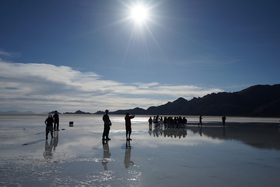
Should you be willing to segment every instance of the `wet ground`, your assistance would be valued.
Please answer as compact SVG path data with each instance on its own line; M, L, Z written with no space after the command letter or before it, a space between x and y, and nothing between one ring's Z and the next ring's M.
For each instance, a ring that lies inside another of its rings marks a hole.
M61 130L55 133L53 138L45 139L44 127L41 122L45 116L27 118L1 118L0 149L0 171L1 175L0 186L144 186L239 186L275 186L279 184L280 158L280 134L277 125L263 123L238 123L230 122L224 127L218 123L212 121L204 124L202 128L197 127L196 123L189 122L185 128L167 128L163 126L155 127L149 127L146 118L136 118L132 123L132 141L126 142L125 135L123 117L112 117L113 124L110 133L111 140L105 143L101 142L102 122L99 117L87 117L83 118L75 117L62 117ZM74 121L74 127L69 127L68 121Z

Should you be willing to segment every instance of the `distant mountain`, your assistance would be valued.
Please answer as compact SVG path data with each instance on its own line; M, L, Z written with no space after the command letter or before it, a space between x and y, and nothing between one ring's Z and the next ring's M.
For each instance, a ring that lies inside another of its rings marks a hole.
M116 114L124 114L127 112L134 114L159 115L217 115L240 116L269 117L280 117L280 84L275 85L258 85L250 87L240 91L231 93L225 92L215 93L209 94L201 98L194 98L189 101L183 98L179 98L173 102L169 102L163 105L157 106L151 106L146 110L139 108L132 109L126 110L120 110L109 113Z
M82 111L80 110L75 111L77 112L71 113L73 112L67 112L63 114L90 114L92 113Z
M255 85L240 91L231 93L227 92L214 93L206 95L200 98L194 98L190 100L187 100L181 97L174 101L158 106L152 106L147 109L146 110L138 107L133 109L121 110L110 112L112 114L121 114L123 115L128 112L132 114L145 115L212 115L219 116L223 115L232 116L241 116L264 117L280 117L280 83L275 85ZM8 111L4 112L0 112L0 114L35 114L30 111L25 112L13 111ZM93 114L91 113L78 110L74 113L70 112L63 113L66 114ZM104 111L98 111L94 114L104 114ZM51 114L55 111L52 111Z
M133 109L123 110L119 110L112 113L117 114L124 114L128 113L135 114L141 114L139 115L144 114L142 115L147 114L147 111L144 109L137 107Z
M143 114L143 115L147 114L147 111L144 109L137 107L133 109L122 110L118 110L113 112L109 112L112 114L126 114L127 112L133 114L131 113L136 114L141 114L139 115ZM94 114L103 114L106 112L104 111L98 111Z

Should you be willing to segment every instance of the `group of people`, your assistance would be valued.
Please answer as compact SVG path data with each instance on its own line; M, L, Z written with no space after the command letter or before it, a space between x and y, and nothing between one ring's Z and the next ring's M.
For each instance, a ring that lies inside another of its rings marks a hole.
M180 117L169 117L159 118L159 116L155 116L152 120L151 116L148 121L150 126L153 123L158 124L156 123L169 124L176 124L178 128L179 123L180 124L186 124L188 120L184 117L178 116ZM50 133L51 134L51 138L53 138L53 131L59 131L59 116L57 110L56 112L55 110L54 115L49 114L48 118L45 120L46 128L46 139L48 139L48 134ZM112 124L109 115L109 110L105 110L105 114L103 116L104 128L102 136L102 140L103 142L111 140L109 137L110 128ZM131 120L136 116L128 114L127 112L124 118L125 120L126 138L127 142L132 140L130 136L131 136L132 131L131 124ZM198 126L202 126L202 115L199 116L199 121ZM225 122L226 118L224 115L222 118L223 126L225 126Z
M46 127L46 139L48 139L48 135L49 133L51 134L51 138L53 138L53 131L59 131L59 115L57 111L56 112L55 110L54 115L49 114L49 115L45 121Z
M109 137L110 126L112 125L112 124L109 117L108 112L109 114L109 110L105 110L105 114L103 116L104 128L102 136L102 139L103 143L106 141L112 140ZM131 119L132 119L136 116L132 115L128 114L130 113L126 113L125 118L126 137L127 142L128 141L129 141L133 140L130 138L132 130L131 125Z
M186 117L180 117L182 116L174 117L170 117L172 116L166 117L159 117L158 115L153 117L150 117L148 121L150 126L154 123L156 127L163 124L166 127L173 127L171 128L177 127L175 128L181 127L185 127L185 124L187 124L187 120ZM202 127L202 114L201 116L200 114L199 119L198 127ZM222 119L222 125L225 126L226 118L226 116L223 116Z
M49 115L45 121L46 127L46 139L48 139L49 132L51 134L51 138L53 138L53 131L59 131L59 116L57 110L56 112L55 110L54 115L49 114ZM109 110L105 110L105 113L102 118L104 122L104 128L102 136L102 140L103 142L111 140L109 137L110 127L112 124L109 115L108 116ZM125 120L126 133L126 137L127 141L131 141L132 139L130 138L132 130L131 125L131 118L132 120L135 116L128 113L126 113Z
M159 117L158 115L156 116L155 117L154 115L153 120L151 116L148 121L150 126L151 126L153 122L156 126L159 125L164 124L165 127L170 127L174 128L174 127L178 128L180 127L184 127L187 122L187 121L186 117L177 116L173 117L172 116L166 117L167 116L163 117Z

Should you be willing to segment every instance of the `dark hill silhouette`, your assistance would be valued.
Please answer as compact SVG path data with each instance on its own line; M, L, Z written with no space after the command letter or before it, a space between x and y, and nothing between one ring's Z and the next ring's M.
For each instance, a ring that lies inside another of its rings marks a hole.
M241 116L278 117L280 117L280 84L275 85L258 85L250 87L240 91L231 93L225 92L215 93L209 94L201 98L194 98L189 101L181 97L174 101L158 106L151 106L146 110L139 108L132 109L128 110L120 110L110 113L117 114L124 114L128 112L135 114L158 115L218 115Z
M63 114L90 114L92 113L81 111L82 110L78 110L75 112L66 112Z
M123 110L119 110L115 112L111 112L111 113L118 114L126 114L128 112L132 114L133 112L133 114L137 114L142 115L147 114L146 110L145 110L141 108L137 107L133 109Z
M131 113L136 114L143 115L147 114L147 111L144 109L137 107L133 109L120 110L116 110L118 111L112 112L110 111L111 114L126 114L127 112L133 114ZM98 111L94 114L104 114L104 111Z

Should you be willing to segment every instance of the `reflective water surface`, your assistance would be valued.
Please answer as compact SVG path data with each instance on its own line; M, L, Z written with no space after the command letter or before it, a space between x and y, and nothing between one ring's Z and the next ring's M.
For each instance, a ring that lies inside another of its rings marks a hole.
M186 126L181 128L148 125L148 116L137 116L132 121L132 141L128 142L125 138L124 116L111 116L112 124L110 134L111 141L102 143L101 137L104 126L100 115L61 115L60 131L55 133L53 139L45 140L45 127L44 122L46 115L33 115L31 116L0 116L0 171L1 175L0 186L144 186L243 186L275 186L279 184L280 158L280 134L278 126L279 120L274 118L228 118L225 127L221 126L221 117L204 117L202 129L197 126L199 116L187 116L188 122ZM74 127L69 127L69 121L74 121Z

